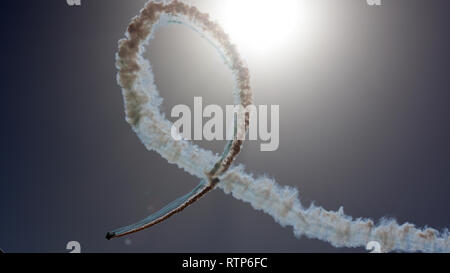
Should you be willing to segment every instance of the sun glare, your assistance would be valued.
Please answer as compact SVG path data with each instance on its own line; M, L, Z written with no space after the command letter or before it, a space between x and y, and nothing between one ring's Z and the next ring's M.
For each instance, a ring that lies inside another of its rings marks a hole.
M280 49L280 47L289 43L289 35L291 35L297 23L298 13L298 4L296 0L281 0L277 1L261 0L227 0L223 2L222 15L219 20L222 25L234 43L238 46L240 50L249 51L257 51L261 53L266 53L271 49Z

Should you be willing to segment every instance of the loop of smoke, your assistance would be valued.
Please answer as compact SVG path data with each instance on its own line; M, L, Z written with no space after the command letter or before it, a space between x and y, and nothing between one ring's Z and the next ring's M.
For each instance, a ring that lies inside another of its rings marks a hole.
M119 51L117 55L118 81L123 90L126 118L147 149L156 151L167 160L195 176L205 179L205 169L210 169L222 159L210 151L201 148L185 140L177 141L171 137L171 123L160 112L159 106L162 100L155 85L150 63L142 57L146 46L158 26L176 22L192 27L199 26L196 30L217 48L235 76L236 86L240 92L235 93L243 106L251 104L252 96L249 84L249 74L234 46L229 42L228 38L219 25L210 21L208 15L200 12L194 7L176 0L168 2L155 2L150 0L130 24L126 33L126 38L119 41ZM344 214L343 209L334 212L312 205L308 208L302 207L296 189L280 186L273 180L265 177L255 178L245 172L243 166L230 166L234 157L239 151L241 143L235 143L224 163L218 185L225 193L230 193L236 198L249 203L256 209L261 210L270 215L283 226L292 226L296 236L305 236L326 241L336 247L364 247L370 241L380 241L383 251L430 252L450 252L450 235L447 229L441 232L431 228L419 229L408 223L400 225L393 220L385 220L377 225L370 219L354 219Z
M127 121L130 123L143 142L147 143L146 136L153 138L157 136L154 132L144 130L141 126L149 121L155 125L161 125L161 128L150 128L163 131L172 125L160 113L158 107L162 100L153 82L153 77L150 64L141 57L145 46L152 37L154 32L159 26L171 23L185 24L200 34L217 50L233 73L235 81L235 89L234 93L235 103L241 106L235 115L234 122L234 137L226 145L222 155L213 166L208 168L203 164L198 166L204 167L204 176L199 185L190 192L175 200L156 212L136 223L116 229L106 234L107 239L124 236L149 227L161 222L184 209L215 188L220 181L219 177L228 170L241 149L242 143L249 126L249 113L244 110L252 101L252 94L250 85L248 68L244 65L234 46L229 41L228 37L218 25L210 21L208 15L199 12L196 8L177 1L173 1L167 4L150 1L141 12L139 16L135 17L127 28L126 39L119 40L119 51L117 55L118 81L123 88ZM172 148L170 142L174 139L167 139L168 134L160 136L159 140L164 142L168 149ZM170 162L184 159L178 153L175 158L166 157ZM187 141L183 145L190 145ZM199 148L193 145L192 148Z

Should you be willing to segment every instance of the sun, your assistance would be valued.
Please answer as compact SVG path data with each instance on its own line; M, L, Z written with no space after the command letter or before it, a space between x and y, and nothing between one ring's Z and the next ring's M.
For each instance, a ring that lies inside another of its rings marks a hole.
M219 20L225 31L229 34L232 41L237 45L240 50L267 53L271 50L278 49L289 43L289 37L293 32L297 24L299 12L298 1L294 0L280 0L276 1L268 0L225 0L221 9L221 16L219 16Z

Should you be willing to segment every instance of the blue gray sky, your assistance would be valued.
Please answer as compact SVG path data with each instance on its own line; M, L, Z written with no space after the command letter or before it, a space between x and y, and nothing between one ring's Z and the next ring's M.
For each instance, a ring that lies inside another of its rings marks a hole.
M125 121L121 91L116 82L115 54L118 40L123 36L128 23L146 1L84 0L80 7L69 7L64 0L44 1L10 1L3 3L0 19L3 27L2 51L3 55L1 105L2 130L0 181L0 248L7 252L66 252L67 241L79 241L83 252L365 252L365 249L336 249L321 241L294 237L292 229L279 226L271 217L217 190L184 211L163 223L125 238L108 241L103 237L107 231L139 220L194 187L197 179L169 164L156 153L147 151ZM344 205L345 213L355 217L394 217L399 223L408 222L441 230L450 226L450 177L448 160L450 152L450 103L448 18L449 2L442 0L413 0L383 1L382 7L369 7L364 1L298 0L302 15L309 16L300 18L281 47L260 51L243 48L242 55L249 66L256 104L280 104L280 148L274 152L261 152L258 141L246 142L238 160L251 172L274 177L278 184L295 186L305 207L311 202L333 211ZM163 109L169 115L173 104L193 105L193 96L202 96L205 104L231 104L232 77L215 51L195 33L182 26L168 26L158 31L146 55L153 64L155 80L164 99ZM232 10L224 14L223 1L199 1L189 1L212 15L233 17ZM219 152L225 143L201 141L197 144Z

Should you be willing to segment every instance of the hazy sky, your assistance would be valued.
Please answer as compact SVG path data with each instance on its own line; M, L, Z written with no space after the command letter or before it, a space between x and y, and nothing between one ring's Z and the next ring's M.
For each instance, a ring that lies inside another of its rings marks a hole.
M282 228L269 216L217 190L184 211L163 223L125 238L108 241L103 238L107 231L139 220L194 187L198 179L169 164L156 153L147 151L125 121L121 91L116 82L115 54L118 40L122 38L129 20L138 13L145 1L83 0L81 7L69 7L64 0L46 1L9 1L3 4L1 21L4 28L2 44L2 134L0 198L0 247L7 252L67 252L65 247L68 241L79 241L84 252L364 252L364 249L336 249L321 241L294 237L291 228ZM442 0L411 0L383 1L382 7L370 7L362 0L297 0L297 12L282 14L274 7L274 17L263 17L268 8L256 8L243 19L243 12L220 1L188 1L222 22L233 17L248 34L230 33L249 66L256 104L280 104L280 148L274 152L261 152L258 141L246 143L237 161L246 165L248 171L274 177L278 184L298 187L303 205L311 202L333 211L344 205L345 213L355 217L394 217L401 223L406 222L442 229L450 226L449 209L450 99L448 18L449 2ZM163 110L169 115L174 104L193 105L193 96L202 96L205 104L229 105L232 101L232 77L215 50L187 27L173 25L159 29L146 55L152 62L156 83L164 99ZM223 142L208 143L204 140L200 145L218 152L223 149ZM277 34L281 21L291 24L288 30ZM277 29L260 20L274 21ZM260 24L268 30L261 36Z

